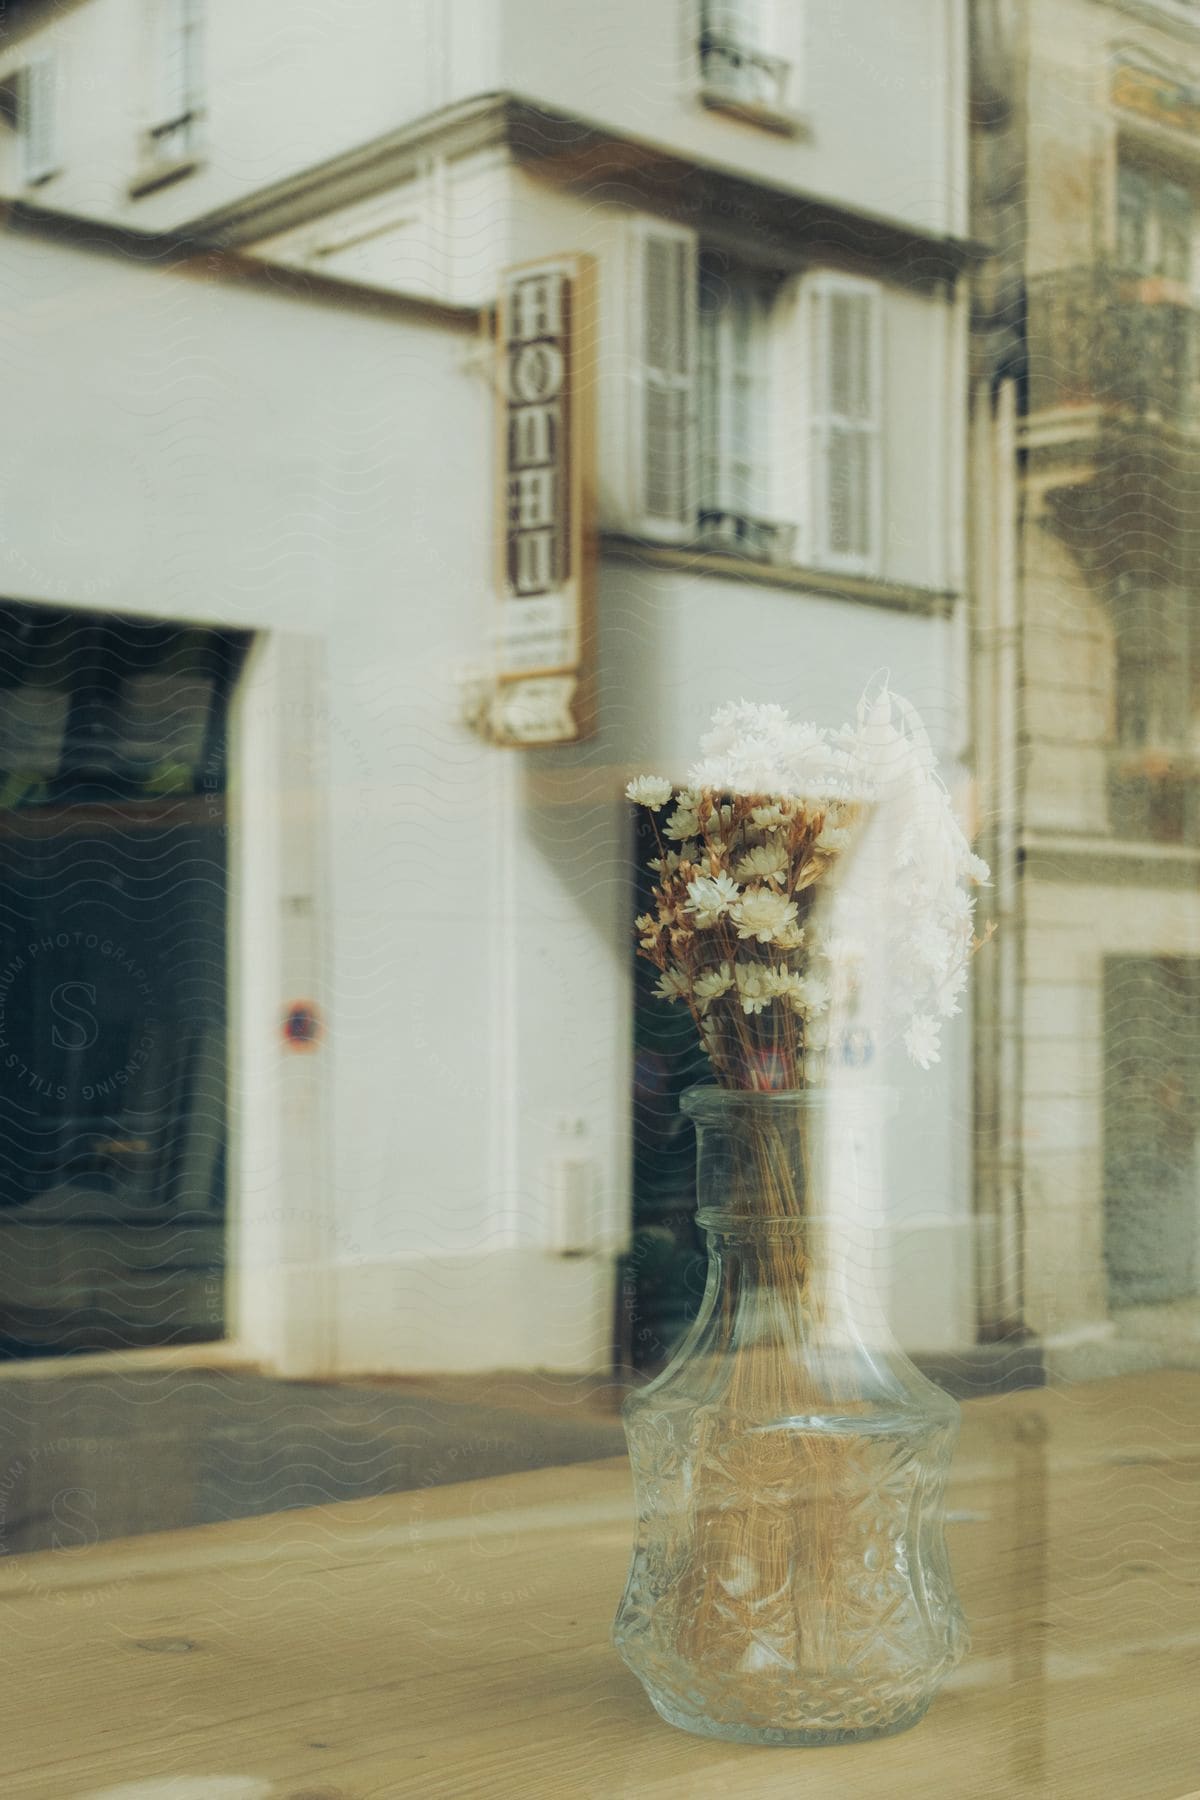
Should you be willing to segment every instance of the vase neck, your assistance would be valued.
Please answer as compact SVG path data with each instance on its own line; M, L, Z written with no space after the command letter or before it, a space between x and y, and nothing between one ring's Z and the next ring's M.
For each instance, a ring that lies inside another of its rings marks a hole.
M825 1176L829 1137L828 1096L813 1089L765 1094L702 1087L685 1094L683 1104L697 1130L699 1223L707 1236L710 1260L702 1328L710 1349L727 1350L750 1344L797 1351L833 1339L849 1342L858 1338L859 1320L851 1315L850 1296L871 1311L871 1298L863 1293L865 1269L849 1266L862 1252L852 1233L828 1215Z
M683 1096L683 1109L694 1122L697 1138L697 1185L700 1221L710 1231L719 1219L722 1234L730 1243L738 1238L762 1240L765 1232L785 1232L824 1211L823 1157L826 1113L825 1096L818 1090L801 1090L771 1094L699 1087Z
M728 1344L774 1342L782 1348L797 1348L832 1334L844 1338L857 1335L847 1301L847 1289L836 1236L823 1221L751 1221L716 1212L702 1212L699 1221L706 1234L709 1252L709 1271L704 1308L718 1336Z

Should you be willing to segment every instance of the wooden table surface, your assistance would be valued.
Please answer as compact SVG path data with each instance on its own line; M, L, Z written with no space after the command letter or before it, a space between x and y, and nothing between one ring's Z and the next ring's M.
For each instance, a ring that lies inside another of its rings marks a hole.
M0 1561L5 1688L0 1787L5 1800L386 1800L396 1797L620 1797L813 1796L815 1800L1016 1800L1200 1800L1200 1373L1160 1372L969 1402L951 1489L951 1546L974 1646L919 1727L896 1739L828 1749L761 1749L692 1738L662 1723L607 1641L625 1573L632 1525L628 1468L620 1458ZM70 1544L70 1496L60 1496L64 1544Z

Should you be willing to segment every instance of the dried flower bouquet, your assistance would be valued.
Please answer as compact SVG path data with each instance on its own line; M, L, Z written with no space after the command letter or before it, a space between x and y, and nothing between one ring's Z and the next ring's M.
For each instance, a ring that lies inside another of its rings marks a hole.
M867 945L837 926L835 908L815 905L846 852L853 850L877 808L888 813L890 855L879 900L887 942L892 1007L910 1056L924 1068L939 1060L940 1021L957 1013L974 936L972 887L989 877L955 820L923 726L910 705L886 690L860 704L856 721L834 732L793 722L781 707L743 702L719 708L701 744L704 755L678 792L661 776L641 776L628 783L627 797L650 812L656 836L654 911L638 917L639 953L660 969L659 997L688 1005L720 1085L746 1089L803 1088L821 1080L831 1017L852 1010Z

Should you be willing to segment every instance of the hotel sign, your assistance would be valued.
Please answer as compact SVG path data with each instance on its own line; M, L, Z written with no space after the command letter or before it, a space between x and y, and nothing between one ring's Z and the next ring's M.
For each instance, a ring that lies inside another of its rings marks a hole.
M493 728L496 741L516 745L573 742L591 730L592 591L595 560L592 419L593 259L572 254L509 269L502 276L497 323L499 441L498 550L498 608Z

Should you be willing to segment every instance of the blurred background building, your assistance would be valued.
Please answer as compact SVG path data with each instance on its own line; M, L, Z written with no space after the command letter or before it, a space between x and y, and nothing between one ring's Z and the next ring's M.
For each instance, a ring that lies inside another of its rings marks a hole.
M1050 1346L1056 1368L1097 1370L1196 1351L1200 1091L1200 800L1196 756L1200 637L1196 628L1197 330L1197 228L1200 223L1200 9L1174 0L1076 0L1060 9L996 0L973 10L973 229L990 251L978 274L975 322L975 518L980 768L1002 930L990 969L980 962L980 1212L998 1222L983 1262L985 1330L1019 1319Z
M700 0L541 9L528 0L368 0L349 29L329 10L215 0L9 1L1 53L7 449L0 459L5 834L14 842L3 950L31 1035L6 1066L11 1145L0 1326L12 1351L219 1336L280 1372L605 1366L660 1357L691 1305L690 1152L676 1112L693 1053L634 974L638 850L622 784L643 768L681 779L712 707L744 693L837 724L878 668L916 703L996 865L997 946L979 964L978 1055L965 1017L929 1076L889 1065L888 1228L878 1273L907 1347L941 1357L1030 1336L1066 1354L1117 1343L1115 1313L1195 1294L1195 847L1190 762L1191 203L1193 7L1062 0L1079 29L1018 6L964 0L908 0L904 8ZM596 729L553 748L502 748L480 729L477 695L497 623L501 485L494 311L512 270L570 256L593 259L574 327L596 431L585 546L596 624L584 654ZM203 950L191 989L179 974L179 935ZM1122 1204L1155 1166L1151 1212Z

